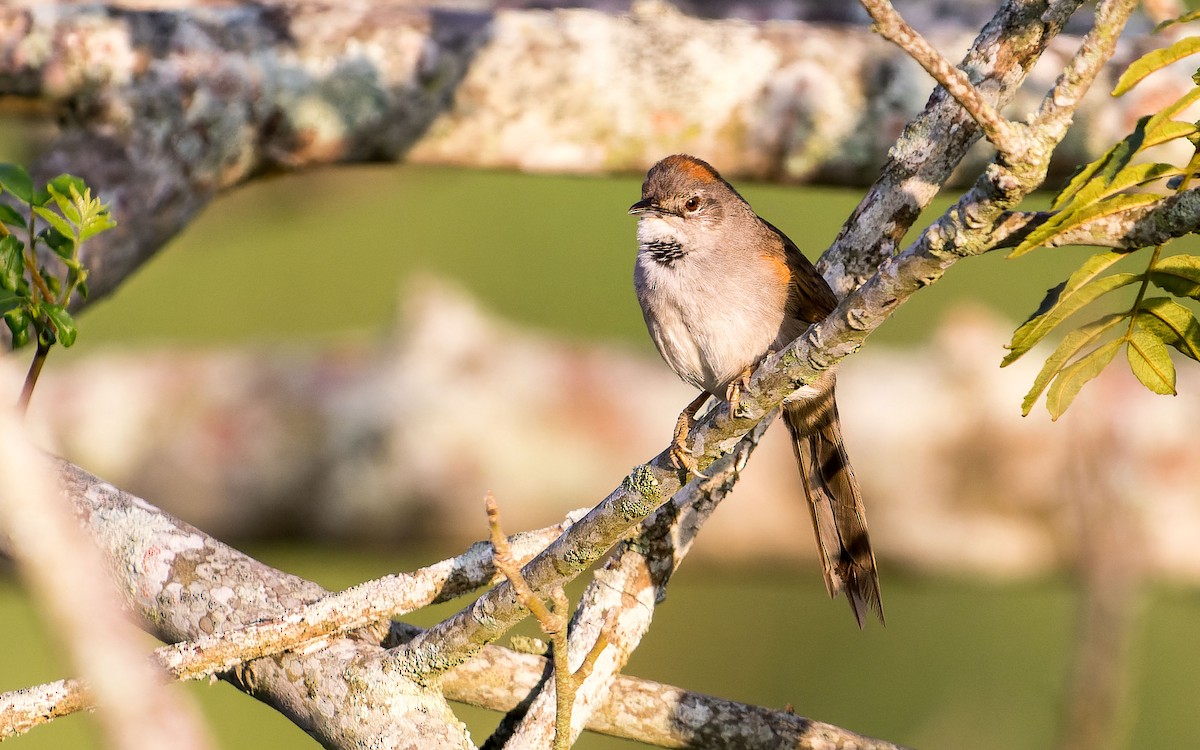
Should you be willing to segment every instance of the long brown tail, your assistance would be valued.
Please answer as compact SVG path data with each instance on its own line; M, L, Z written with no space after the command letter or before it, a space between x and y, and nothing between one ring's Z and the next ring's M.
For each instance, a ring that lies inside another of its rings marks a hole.
M844 590L860 629L864 626L868 607L883 622L884 618L874 555L871 548L861 494L853 474L843 441L832 383L814 399L785 404L784 420L789 429L805 486L822 561L825 580L831 598Z

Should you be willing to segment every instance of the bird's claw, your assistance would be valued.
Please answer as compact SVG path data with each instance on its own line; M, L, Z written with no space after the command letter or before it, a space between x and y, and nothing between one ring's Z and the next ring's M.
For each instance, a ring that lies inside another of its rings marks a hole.
M708 478L708 475L701 470L692 450L686 446L686 442L677 436L671 447L669 454L673 465L680 470L702 478ZM686 434L682 437L686 438Z
M689 447L687 441L688 435L695 422L695 414L707 399L707 394L703 394L679 414L675 429L670 454L672 463L676 468L690 473L698 477L707 478L708 476L701 471L693 451Z
M748 388L751 375L753 371L753 367L749 367L728 384L726 388L726 399L729 404L731 416L735 417L746 416L741 411L741 397L743 389Z

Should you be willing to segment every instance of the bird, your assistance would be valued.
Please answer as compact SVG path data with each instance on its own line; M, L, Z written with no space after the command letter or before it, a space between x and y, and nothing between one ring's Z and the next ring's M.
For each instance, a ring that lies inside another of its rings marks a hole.
M663 359L681 379L702 391L677 420L671 454L679 468L700 473L686 441L697 412L710 397L729 401L731 413L737 413L741 393L758 363L771 352L781 350L810 326L828 317L839 300L813 265L784 233L756 214L748 202L707 161L679 153L656 162L647 173L639 200L628 209L638 220L634 287L648 331ZM844 444L835 397L836 374L828 370L787 398L783 405L783 419L788 428L810 508L828 594L833 598L844 592L860 629L871 611L884 623L876 562L870 542L862 497Z

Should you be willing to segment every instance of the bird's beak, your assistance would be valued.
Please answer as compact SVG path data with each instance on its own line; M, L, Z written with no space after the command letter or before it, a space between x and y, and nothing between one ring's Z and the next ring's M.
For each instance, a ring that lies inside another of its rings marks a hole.
M628 213L632 215L638 215L649 212L653 213L658 211L650 199L642 199L635 203L629 208Z

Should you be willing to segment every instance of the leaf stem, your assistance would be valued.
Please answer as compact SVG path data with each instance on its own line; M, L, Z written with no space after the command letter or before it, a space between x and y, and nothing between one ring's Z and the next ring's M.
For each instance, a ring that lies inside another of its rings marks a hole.
M35 232L35 214L31 213L28 230L29 235L27 244L22 256L27 270L35 286L45 301L53 301L54 297L47 283L38 270L36 265ZM34 299L35 305L38 300Z
M1131 341L1133 334L1138 314L1150 283L1151 274L1160 256L1165 243L1161 243L1155 246L1139 285L1136 297L1129 313L1130 319L1125 335L1125 341Z
M22 416L27 412L33 391L50 349L50 345L43 342L39 335L36 351L25 380L17 404L17 410Z

